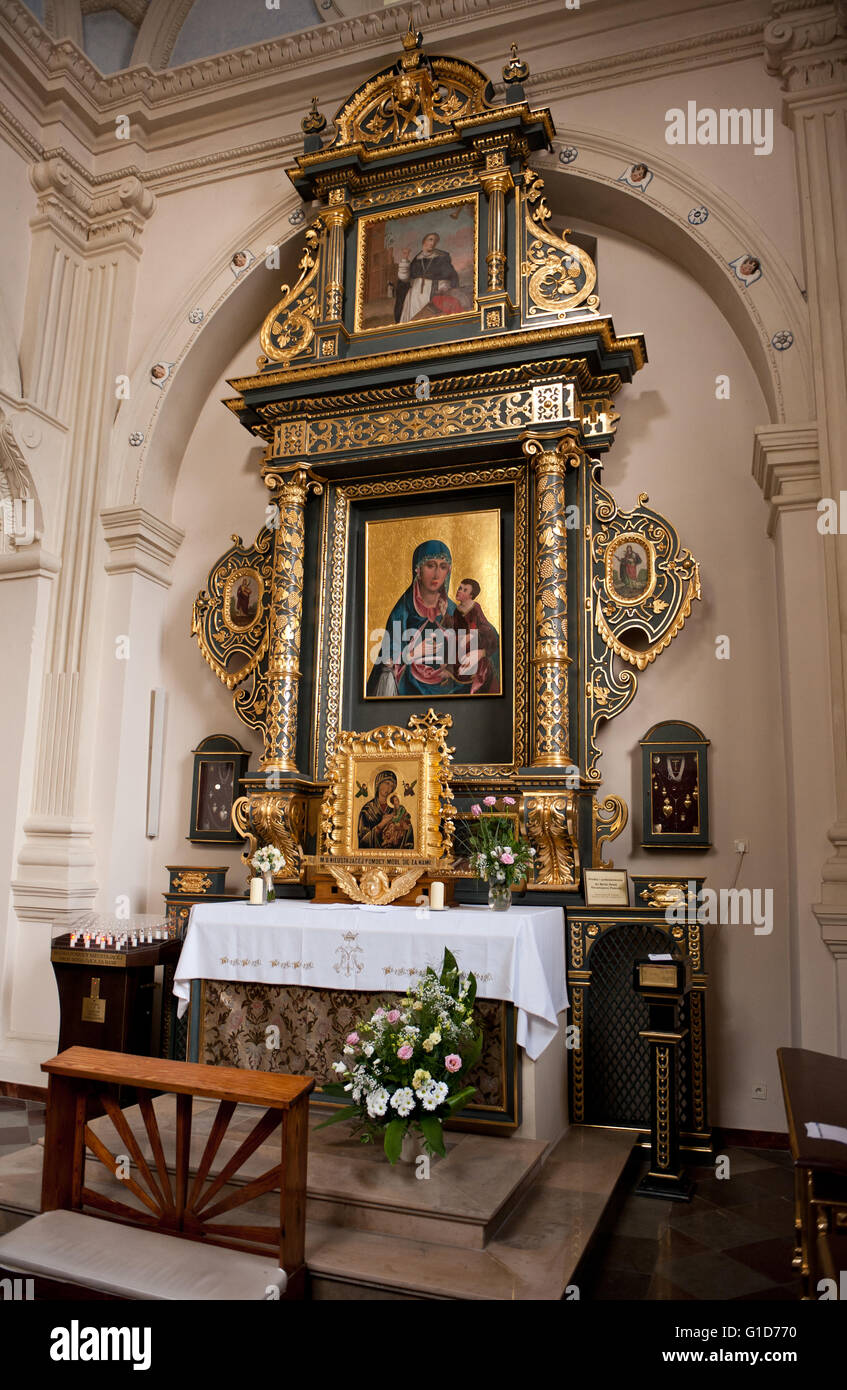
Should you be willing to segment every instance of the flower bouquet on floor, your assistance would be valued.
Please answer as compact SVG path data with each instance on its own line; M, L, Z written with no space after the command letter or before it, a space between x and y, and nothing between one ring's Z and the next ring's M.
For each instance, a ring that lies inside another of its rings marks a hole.
M250 862L252 867L264 878L267 901L274 901L276 896L274 884L274 875L282 870L286 861L281 851L274 845L264 845L256 853Z
M504 808L515 806L515 799L507 795L502 798L503 810L500 815L493 814L498 803L495 796L487 796L481 805L476 804L471 807L471 813L476 821L472 831L473 843L470 859L470 868L489 884L489 906L494 910L506 910L510 905L513 884L526 879L531 869L536 852L517 832ZM491 814L483 814L483 805L490 809Z
M358 1021L346 1040L342 1059L332 1065L339 1079L324 1086L324 1093L349 1097L351 1103L336 1112L319 1127L346 1120L361 1133L362 1142L381 1140L387 1157L392 1164L400 1157L406 1135L417 1132L427 1153L445 1155L443 1121L461 1109L475 1093L476 1087L462 1083L462 1079L478 1060L482 1049L482 1034L474 1019L475 976L461 974L454 956L445 948L440 976L429 966L417 986L391 1008L378 1007L369 1020Z

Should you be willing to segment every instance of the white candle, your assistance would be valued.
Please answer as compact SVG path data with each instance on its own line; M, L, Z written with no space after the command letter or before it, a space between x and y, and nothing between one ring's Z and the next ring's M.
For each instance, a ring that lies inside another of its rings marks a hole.
M249 900L251 904L262 904L263 900L263 892L264 886L262 877L253 877L250 882L250 895Z
M429 905L432 910L443 910L445 899L445 887L443 881L434 881L430 884L429 895Z

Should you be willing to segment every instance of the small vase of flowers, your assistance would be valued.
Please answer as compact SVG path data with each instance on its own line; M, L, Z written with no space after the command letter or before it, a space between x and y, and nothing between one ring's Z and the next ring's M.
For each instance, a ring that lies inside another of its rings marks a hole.
M358 1020L346 1039L342 1057L332 1065L337 1079L323 1086L323 1092L350 1101L317 1128L348 1120L363 1142L381 1142L389 1162L410 1161L415 1152L445 1156L443 1122L469 1102L477 1088L463 1083L469 1070L476 1064L482 1050L482 1034L473 1017L477 983L473 974L461 974L453 954L445 947L440 975L429 966L413 991L389 1006L377 1008L369 1019Z
M507 818L505 808L515 806L515 798L503 796L501 815L494 814L497 807L497 797L487 795L481 804L471 806L471 814L477 820L473 830L473 851L470 858L470 864L480 878L487 880L489 887L488 899L490 908L498 912L510 908L513 885L527 878L536 852L514 830L513 822ZM490 814L483 813L483 806L489 809Z
M259 849L250 862L252 867L264 877L266 901L274 901L276 896L274 884L274 875L282 870L285 862L284 854L275 846L271 845L264 845Z

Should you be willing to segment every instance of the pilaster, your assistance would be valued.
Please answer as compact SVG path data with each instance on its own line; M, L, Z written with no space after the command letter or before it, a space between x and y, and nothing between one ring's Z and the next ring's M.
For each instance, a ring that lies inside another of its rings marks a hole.
M156 206L154 196L132 175L104 184L57 157L34 164L30 177L39 199L32 223L32 249L21 355L24 389L37 407L60 419L67 428L62 485L50 526L62 564L53 589L47 633L31 806L12 890L19 920L61 923L68 915L92 906L98 889L91 813L92 775L97 753L97 729L106 578L103 572L99 512L108 491L108 452L116 404L116 377L126 371L126 351L142 228Z
M847 432L847 284L840 261L847 238L847 203L844 192L847 175L847 12L842 0L823 0L818 5L780 0L764 33L768 72L780 78L783 95L783 119L794 133L818 423L821 496L836 499L847 489L847 457L843 449ZM823 862L820 899L828 914L847 918L847 641L847 549L839 535L820 536L825 576L832 742L826 765L835 765L835 817L828 834L834 852Z
M832 753L832 727L826 611L826 581L822 538L817 529L820 476L817 427L812 424L767 426L756 431L752 471L769 507L767 529L774 542L781 695L784 736L783 752L789 813L786 848L789 890L788 923L775 923L775 931L788 930L791 1001L791 1040L794 1045L831 1053L838 1050L837 969L827 948L830 944L817 917L821 863L827 851L826 828L835 816L836 792Z

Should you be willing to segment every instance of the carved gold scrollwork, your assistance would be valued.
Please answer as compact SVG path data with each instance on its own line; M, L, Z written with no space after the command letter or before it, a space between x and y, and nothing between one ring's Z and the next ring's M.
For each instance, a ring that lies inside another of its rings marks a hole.
M576 822L576 799L573 793L545 793L533 792L525 796L526 827L528 836L536 853L536 885L574 886L578 882L579 868L578 840Z
M592 802L592 814L594 849L594 867L614 868L613 861L603 861L602 848L605 843L609 843L620 835L628 822L628 808L623 799L615 795L609 795L601 802L596 800Z
M274 845L283 854L285 862L283 868L276 878L287 881L300 881L306 818L304 798L296 793L259 788L255 788L234 802L232 810L232 822L235 828L248 839L248 845L242 855L242 860L247 866L258 848L265 845Z
M239 536L233 535L234 544L216 563L210 572L206 587L194 601L191 632L196 637L204 660L230 691L255 672L266 652L268 640L267 617L271 595L271 553L274 532L264 527L251 547L245 547ZM233 591L237 583L247 596L240 604ZM256 607L251 616L249 610L251 603Z
M552 215L543 195L544 183L538 174L526 169L524 234L525 238L525 253L521 268L525 291L525 313L529 317L550 313L561 314L583 304L594 311L599 305L599 298L592 292L596 283L596 267L586 252L568 240L569 230L558 236L547 227Z
M287 365L291 360L307 351L313 342L315 331L315 323L319 310L317 292L313 284L319 269L326 228L320 220L317 226L306 229L304 251L297 266L301 273L292 288L285 283L282 287L283 296L262 324L260 339L262 350L269 360Z
M688 550L681 550L676 530L658 513L646 507L647 494L640 494L635 510L620 513L611 495L597 485L595 489L595 515L603 524L593 537L595 624L605 644L623 660L642 671L666 648L681 629L690 613L693 601L701 598L699 565ZM629 581L632 592L622 591L616 570L627 547L638 576ZM649 644L636 650L624 638L633 630L643 633Z
M454 121L489 109L490 84L486 75L466 61L437 57L423 62L422 36L410 28L403 40L404 52L398 64L372 79L357 90L336 116L337 135L332 148L353 144L385 149L408 142L425 140L450 132Z

